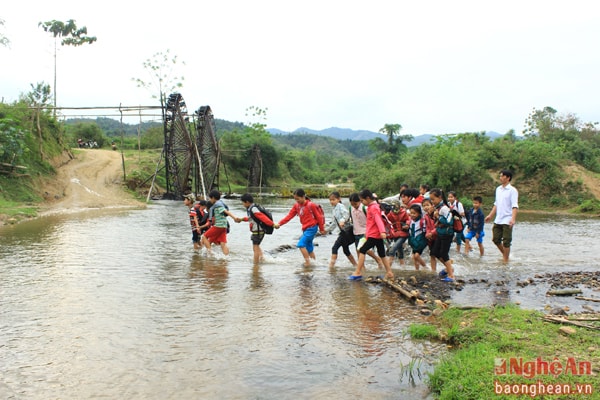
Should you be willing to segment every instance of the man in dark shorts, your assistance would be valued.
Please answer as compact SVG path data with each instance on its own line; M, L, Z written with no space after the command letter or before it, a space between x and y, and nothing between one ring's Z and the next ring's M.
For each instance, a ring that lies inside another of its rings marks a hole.
M510 248L512 241L513 228L515 224L518 210L518 190L511 185L513 173L507 169L500 172L500 179L501 185L497 187L495 195L495 200L493 208L485 219L485 222L490 222L495 213L496 216L492 231L492 241L498 248L502 254L504 262L509 262Z

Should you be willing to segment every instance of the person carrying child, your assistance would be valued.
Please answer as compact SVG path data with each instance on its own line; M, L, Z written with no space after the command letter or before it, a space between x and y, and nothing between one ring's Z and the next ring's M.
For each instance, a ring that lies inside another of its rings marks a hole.
M253 195L246 193L241 196L240 200L247 211L247 216L235 219L236 223L243 222L249 222L249 228L251 232L251 239L253 247L253 260L255 265L262 261L264 256L260 245L263 240L266 233L265 226L273 228L274 223L262 207L254 203ZM269 230L272 234L272 229Z
M473 199L473 208L467 212L466 217L467 221L466 226L468 230L465 236L465 254L469 254L472 249L470 242L475 236L479 248L480 256L484 255L483 237L485 236L484 230L485 218L484 214L481 208L482 202L483 201L481 196L475 196Z

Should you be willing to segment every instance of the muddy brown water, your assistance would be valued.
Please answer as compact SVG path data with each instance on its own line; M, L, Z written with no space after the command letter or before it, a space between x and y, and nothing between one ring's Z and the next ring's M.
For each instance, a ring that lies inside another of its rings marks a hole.
M258 267L252 266L252 253L247 224L233 224L229 238L231 255L208 257L193 252L185 207L179 202L156 202L144 210L120 211L93 210L73 215L56 215L0 229L0 395L8 399L138 398L142 399L251 398L363 398L386 399L427 397L426 374L445 347L441 344L410 340L405 331L412 322L423 320L416 309L385 288L345 279L353 269L341 256L334 272L327 267L333 236L317 238L317 264L304 269L298 250L273 251L283 244L294 245L301 231L297 218L263 241L268 260ZM457 275L464 277L499 277L528 276L541 271L588 270L598 269L592 239L600 227L598 220L532 215L521 215L515 233L512 262L504 266L488 235L485 242L489 254L484 257L454 255ZM455 302L470 304L495 302L495 290L479 290L477 285L466 285L463 291L455 293ZM548 302L541 284L538 293L509 293L510 300L541 309ZM292 202L279 200L268 204L276 219L283 217ZM234 214L244 214L237 200L227 200ZM410 375L402 367L418 359ZM370 273L378 274L375 263L366 264Z

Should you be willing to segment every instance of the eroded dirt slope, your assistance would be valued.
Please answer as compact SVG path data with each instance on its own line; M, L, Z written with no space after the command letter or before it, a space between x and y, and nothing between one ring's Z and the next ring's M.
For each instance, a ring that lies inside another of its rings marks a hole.
M134 207L143 205L123 189L123 174L121 154L117 151L93 149L82 149L76 153L75 158L64 164L57 169L57 175L50 181L43 183L42 192L46 201L41 210L43 214L74 211L90 208L123 207Z

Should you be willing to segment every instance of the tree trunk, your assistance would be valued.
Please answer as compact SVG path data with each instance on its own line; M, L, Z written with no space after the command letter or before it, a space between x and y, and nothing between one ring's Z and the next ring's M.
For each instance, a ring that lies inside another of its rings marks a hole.
M38 105L36 109L35 119L36 123L36 128L38 133L39 141L39 150L41 159L44 161L46 160L46 157L43 150L43 139L41 126L40 119L41 110L41 106Z

